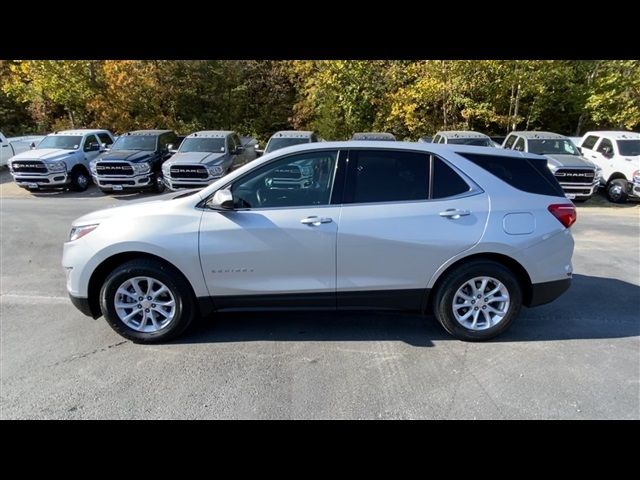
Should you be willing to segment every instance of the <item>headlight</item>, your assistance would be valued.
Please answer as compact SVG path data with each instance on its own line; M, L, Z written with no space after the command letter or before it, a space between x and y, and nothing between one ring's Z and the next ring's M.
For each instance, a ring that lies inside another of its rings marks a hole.
M595 174L595 180L597 180L601 179L603 175L602 174L602 168L600 167L596 167Z
M224 171L223 167L218 165L217 166L213 166L208 168L209 173L213 176L222 175Z
M633 173L633 182L636 183L640 183L640 170L638 170Z
M47 166L49 172L62 172L66 170L66 166L65 162L61 161L57 161L57 162L48 163Z
M96 166L97 164L97 160L93 160L91 161L90 162L90 170L93 175L97 175L97 170Z
M74 241L83 237L91 232L97 228L98 224L91 224L93 225L88 225L72 227L69 237L69 241Z
M132 163L132 168L133 166L134 173L141 174L147 173L150 171L151 167L149 162L143 162L139 163Z
M171 165L169 163L165 162L162 166L162 169L163 175L168 176L169 176L170 170Z

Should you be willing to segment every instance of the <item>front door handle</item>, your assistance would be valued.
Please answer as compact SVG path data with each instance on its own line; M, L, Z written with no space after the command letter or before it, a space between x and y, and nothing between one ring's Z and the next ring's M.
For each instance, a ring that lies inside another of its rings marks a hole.
M310 217L303 218L300 222L305 225L314 226L318 226L321 224L326 223L330 223L332 222L332 218L325 217L309 216Z
M454 219L458 219L463 216L467 216L471 214L469 210L455 209L448 209L438 214L442 217Z

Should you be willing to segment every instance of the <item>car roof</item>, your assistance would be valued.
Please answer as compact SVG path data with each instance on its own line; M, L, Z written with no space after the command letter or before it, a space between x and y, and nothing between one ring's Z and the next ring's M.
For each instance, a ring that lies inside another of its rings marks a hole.
M636 132L622 131L589 131L581 138L583 138L589 135L594 135L605 136L611 139L619 140L626 139L640 139L640 133Z
M111 133L107 130L101 129L74 129L68 130L57 131L48 135L53 136L60 135L65 136L81 136L92 133Z
M310 137L314 135L314 131L306 131L289 130L285 131L279 131L273 134L271 138L279 137L277 138L305 138Z
M149 130L141 130L133 131L125 133L121 136L131 135L142 136L150 136L159 135L165 133L175 133L171 130L167 130L151 129Z
M567 137L558 133L542 131L512 131L509 135L515 134L524 138L529 139L566 139Z
M489 138L489 136L485 134L479 132L473 131L464 131L453 130L449 131L440 131L435 134L438 135L444 136L447 138Z
M205 131L200 131L189 134L186 138L200 137L211 138L226 138L227 136L235 134L237 132L225 130L207 130Z
M377 149L394 150L423 151L427 153L439 154L448 152L461 153L472 153L510 157L518 157L539 159L544 157L534 154L499 148L453 144L440 144L396 141L392 143L387 141L347 140L349 141L336 141L309 143L301 144L280 149L266 155L260 158L271 158L288 153L337 149Z
M382 139L391 140L396 140L396 138L393 134L386 132L357 132L352 135L352 140L384 140Z

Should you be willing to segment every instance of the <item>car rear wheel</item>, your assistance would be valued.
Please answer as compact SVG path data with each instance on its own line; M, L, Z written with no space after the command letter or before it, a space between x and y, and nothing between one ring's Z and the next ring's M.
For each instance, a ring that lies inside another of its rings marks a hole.
M181 334L191 323L195 316L195 302L190 288L183 276L173 268L159 261L143 259L130 261L118 267L106 278L100 293L100 304L101 310L110 326L120 335L137 343L154 343L167 341Z
M503 265L492 261L477 261L462 265L449 273L437 290L434 302L434 312L441 325L451 334L460 340L471 341L481 341L491 339L505 331L519 313L522 303L522 294L520 285L514 274Z
M616 203L625 203L628 197L627 192L627 181L623 179L615 179L610 182L607 186L607 197L611 202Z

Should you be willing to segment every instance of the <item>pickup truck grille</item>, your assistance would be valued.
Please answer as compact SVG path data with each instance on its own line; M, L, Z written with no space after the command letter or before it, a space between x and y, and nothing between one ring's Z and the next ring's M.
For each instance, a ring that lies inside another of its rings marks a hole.
M44 163L40 161L13 161L12 166L15 173L47 173L48 169Z
M116 176L120 176L133 175L133 169L130 164L123 162L97 162L96 169L98 176L105 175Z
M180 178L191 179L205 179L209 177L206 167L199 165L182 165L180 166L172 166L170 169L170 177L176 179Z
M595 174L594 170L584 169L560 169L555 172L555 176L557 180L561 183L568 183L589 184L593 183Z

